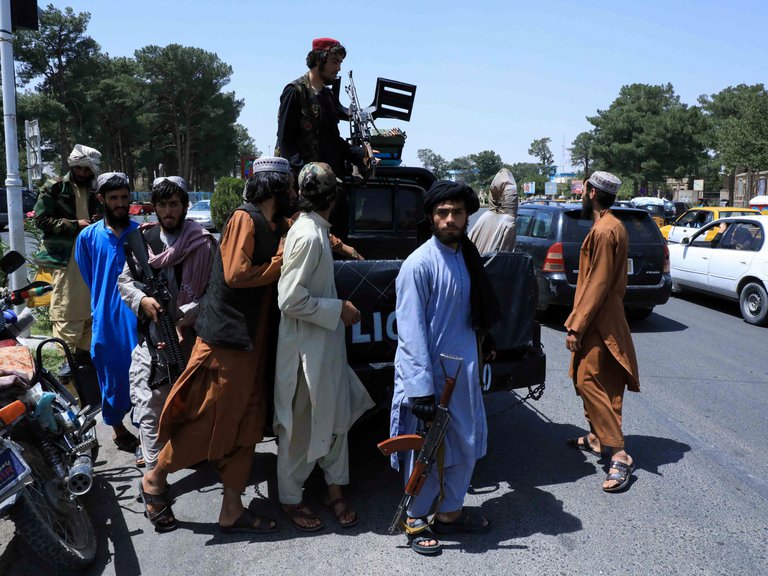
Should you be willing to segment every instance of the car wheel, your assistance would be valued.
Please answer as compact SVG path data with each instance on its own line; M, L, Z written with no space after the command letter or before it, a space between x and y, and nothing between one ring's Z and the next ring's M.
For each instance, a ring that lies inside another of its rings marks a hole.
M654 307L646 308L633 307L625 308L626 314L629 318L636 319L646 319L652 314Z
M768 324L768 294L763 286L758 283L748 283L742 290L739 298L741 314L746 322L755 325L764 325Z

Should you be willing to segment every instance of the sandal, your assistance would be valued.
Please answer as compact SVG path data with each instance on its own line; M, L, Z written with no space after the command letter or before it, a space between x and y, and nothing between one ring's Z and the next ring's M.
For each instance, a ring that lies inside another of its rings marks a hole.
M349 507L346 498L340 497L332 501L326 502L326 506L328 506L334 515L338 524L342 528L350 528L358 524L359 520L356 512ZM344 515L349 513L354 514L354 519L345 523L341 520ZM341 510L337 512L336 507L340 505L341 506Z
M412 518L413 522L409 524L406 519L406 527L405 525L408 546L415 552L421 555L435 555L441 552L442 546L434 536L426 518L420 517L418 518ZM434 541L438 543L434 545L424 544L430 541Z
M167 496L167 489L161 494L152 494L145 492L143 488L141 477L138 481L139 493L145 508L144 514L154 526L156 532L161 533L165 533L175 530L178 526L177 521L174 515L171 507L171 503ZM153 514L149 513L148 505L157 506L160 510Z
M113 437L113 441L117 448L119 450L133 453L140 444L139 439L127 430L119 435Z
M134 452L135 464L136 468L146 468L146 463L141 446L137 446Z
M302 501L301 503L290 505L281 505L281 510L288 521L298 530L304 532L315 532L324 529L324 525L317 515L315 515ZM304 526L296 521L300 519L313 520L321 521L317 526Z
M461 513L455 520L448 522L441 521L436 518L433 524L433 529L436 534L456 534L463 533L474 534L487 533L491 528L491 522L479 514L471 511L464 507ZM482 524L485 520L488 524Z
M611 487L602 487L603 491L612 493L622 491L628 487L630 481L631 475L635 468L634 460L630 465L617 460L612 460L609 466L609 470L616 468L617 472L607 474L605 481L616 481L619 483Z
M247 509L245 509L235 522L229 526L224 526L219 523L219 531L225 534L242 533L265 534L273 533L277 531L277 525L275 521L267 517L260 518Z
M603 452L594 450L589 443L588 439L590 435L586 435L583 437L567 439L566 444L569 446L577 449L584 452L600 457L601 457Z

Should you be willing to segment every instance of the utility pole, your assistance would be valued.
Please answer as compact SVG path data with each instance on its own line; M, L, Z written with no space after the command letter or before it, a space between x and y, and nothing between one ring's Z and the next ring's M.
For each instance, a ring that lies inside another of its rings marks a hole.
M21 181L19 173L19 163L16 118L16 98L15 91L12 24L11 0L0 0L0 65L2 69L2 87L4 128L6 159L6 174L5 185L7 193L7 200L9 227L10 248L26 256L25 238L23 224ZM13 290L23 287L27 282L27 274L26 265L22 265L18 270L11 274L10 285Z

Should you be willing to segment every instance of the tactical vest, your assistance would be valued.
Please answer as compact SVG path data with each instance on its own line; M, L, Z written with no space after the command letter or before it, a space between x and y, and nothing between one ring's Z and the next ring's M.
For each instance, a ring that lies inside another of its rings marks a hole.
M320 133L322 122L322 107L316 93L309 83L309 78L308 74L297 79L291 83L300 97L302 116L297 145L302 159L305 163L322 160L320 148Z
M257 325L260 321L259 312L262 299L270 286L231 289L225 282L221 253L217 251L213 262L210 280L201 305L202 309L195 326L198 335L207 343L212 345L248 351L253 350ZM273 231L258 206L246 203L235 209L247 212L252 219L255 227L255 246L251 261L254 266L260 266L269 262L276 253L279 245L279 232ZM222 235L226 233L226 224Z

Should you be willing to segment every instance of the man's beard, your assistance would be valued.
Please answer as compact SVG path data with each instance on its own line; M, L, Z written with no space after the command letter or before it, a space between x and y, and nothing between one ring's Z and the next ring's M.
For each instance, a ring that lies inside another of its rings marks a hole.
M444 232L440 230L433 224L432 229L433 235L441 242L445 244L451 244L460 242L463 235L467 234L468 225L468 221L461 230L461 234L456 235L456 229L452 229L450 232Z
M75 182L78 186L90 186L94 178L94 175L83 177L79 176L72 171L70 179Z
M110 209L108 205L104 204L103 207L104 209L105 219L107 223L110 227L123 229L128 227L130 222L130 215L126 209L125 216L116 216L112 210Z
M585 192L582 198L582 207L581 212L582 218L589 220L593 220L594 208L591 201L588 196Z
M289 218L299 210L299 205L298 198L290 199L284 194L276 194L275 199L276 199L275 206L275 218Z
M186 220L187 212L185 211L178 220L173 227L167 227L163 222L159 220L160 225L162 230L167 234L173 235L179 232L181 229L185 220Z

